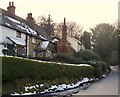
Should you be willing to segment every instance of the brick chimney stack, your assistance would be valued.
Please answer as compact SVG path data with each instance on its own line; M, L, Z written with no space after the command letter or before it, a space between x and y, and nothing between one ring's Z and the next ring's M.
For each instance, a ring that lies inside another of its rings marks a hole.
M67 27L66 22L66 18L64 16L64 23L62 27L62 41L65 42L67 41Z
M67 53L68 50L67 45L67 31L66 18L64 18L64 23L62 27L62 36L59 48L59 52L63 53Z
M7 7L7 11L10 13L15 14L15 8L17 7L14 6L14 2L9 2L9 6ZM11 5L11 3L12 3L12 4Z
M26 20L33 22L34 22L34 18L32 17L32 13L28 13L27 18L26 16Z

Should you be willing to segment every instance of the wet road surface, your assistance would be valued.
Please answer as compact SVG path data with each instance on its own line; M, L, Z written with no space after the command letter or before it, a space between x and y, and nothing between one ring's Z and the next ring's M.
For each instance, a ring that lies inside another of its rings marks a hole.
M120 80L120 76L117 75L119 75L118 68L119 67L112 66L111 68L112 70L109 76L105 78L104 78L101 80L93 84L86 90L81 90L76 94L73 95L77 97L77 95L118 95L118 92L120 92L118 88L119 86L120 88L120 84L118 83L119 81L117 80ZM83 97L81 96L80 96L78 97Z

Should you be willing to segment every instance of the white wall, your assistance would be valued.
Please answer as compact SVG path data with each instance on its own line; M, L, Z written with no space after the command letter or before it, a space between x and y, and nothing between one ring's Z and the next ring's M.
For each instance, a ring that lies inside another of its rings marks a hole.
M27 58L29 55L29 35L27 38Z
M7 43L11 43L12 42L5 37L8 37L15 38L19 40L21 42L25 44L25 34L22 33L21 36L21 38L16 37L16 30L11 29L4 26L0 25L0 30L1 28L0 33L0 43L7 42ZM0 44L0 55L4 55L2 53L2 49L5 48L3 47L5 46Z
M3 46L1 45L2 39L2 26L0 24L0 55L2 55L1 49L3 49Z
M81 45L80 45L78 40L74 38L67 35L67 40L71 45L71 46L76 52L80 50L80 49L84 49L85 48Z

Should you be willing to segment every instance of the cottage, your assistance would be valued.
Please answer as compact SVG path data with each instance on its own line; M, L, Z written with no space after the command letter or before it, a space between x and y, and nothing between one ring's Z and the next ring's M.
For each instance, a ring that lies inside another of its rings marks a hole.
M67 29L66 20L64 17L64 22L62 28L62 38L60 39L54 38L53 41L55 41L56 45L54 46L58 49L56 49L57 53L63 53L69 55L73 55L74 52L77 52L81 49L85 49L82 43L78 40L73 37L72 37L67 34Z
M18 56L24 56L24 55L28 57L29 58L34 58L49 57L51 56L51 52L48 47L49 43L49 42L51 39L51 37L40 27L36 25L34 20L32 16L32 13L28 13L28 17L27 15L26 20L16 15L15 14L15 9L14 2L9 2L9 6L7 7L7 11L3 9L0 9L0 20L3 20L1 21L0 22L0 55L3 55L3 51L6 50L8 50L7 55Z

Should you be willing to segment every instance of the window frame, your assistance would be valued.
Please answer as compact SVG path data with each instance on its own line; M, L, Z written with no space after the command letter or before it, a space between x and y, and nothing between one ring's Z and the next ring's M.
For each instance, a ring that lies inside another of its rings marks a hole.
M17 38L21 38L21 32L16 32L16 36Z

